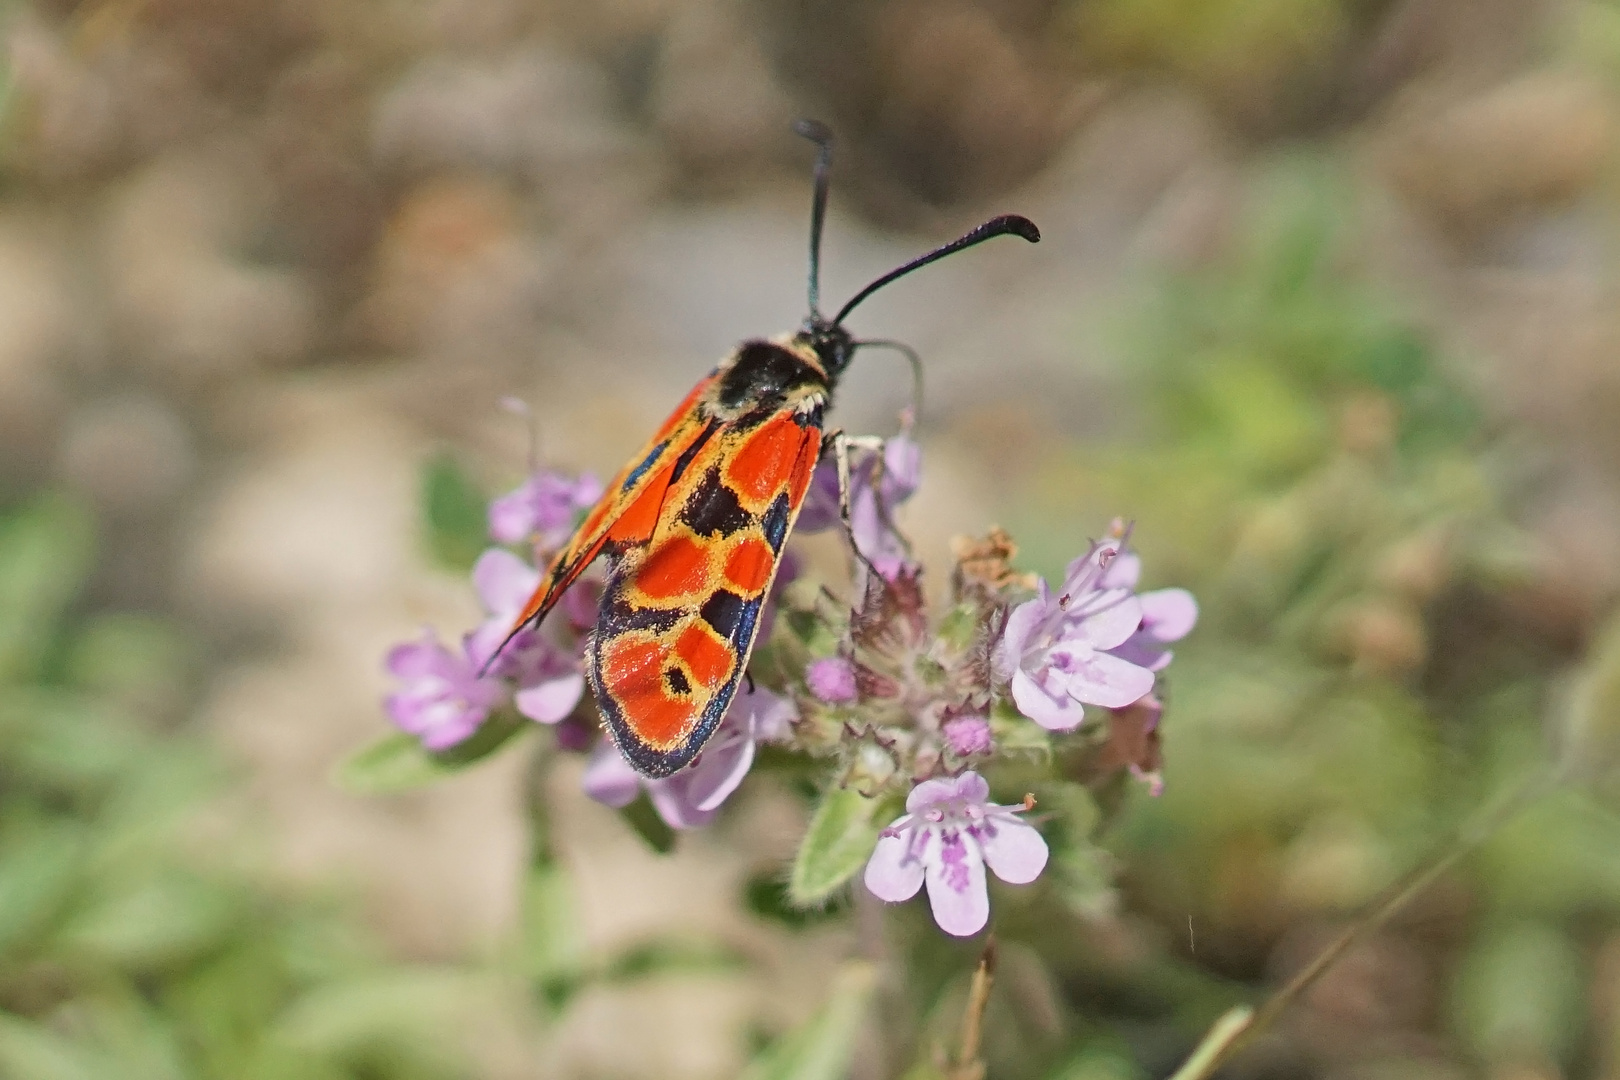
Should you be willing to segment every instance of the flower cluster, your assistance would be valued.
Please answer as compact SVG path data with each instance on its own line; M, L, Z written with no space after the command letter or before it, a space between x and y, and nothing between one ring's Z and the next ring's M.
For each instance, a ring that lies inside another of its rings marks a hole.
M1158 787L1160 699L1155 690L1177 642L1194 628L1198 606L1184 589L1136 592L1141 566L1120 523L1070 564L1059 587L1011 569L1016 547L999 529L982 541L958 541L948 606L936 618L922 584L923 570L895 522L895 512L919 487L922 454L907 432L850 453L847 527L851 546L851 601L829 605L830 592L799 589L792 632L778 635L769 650L780 694L748 679L702 752L684 770L656 781L639 776L597 728L581 675L583 643L595 620L598 585L577 584L548 625L505 636L541 577L539 569L602 491L594 479L540 472L489 507L491 538L533 554L533 562L499 545L485 552L473 570L473 584L489 617L453 651L430 634L393 650L386 664L401 686L385 703L393 722L435 752L463 743L501 709L556 726L559 747L590 752L583 783L587 794L608 806L625 807L643 796L672 829L707 826L756 763L756 747L767 741L826 765L833 789L857 792L874 808L904 799L906 812L878 833L864 875L865 888L887 902L907 901L926 885L935 922L948 933L965 936L982 930L990 916L986 869L1013 885L1035 881L1048 862L1047 842L1026 816L1034 797L1002 805L990 796L999 761L1065 737L1092 748L1091 767L1112 774L1126 769ZM830 457L818 467L798 523L800 533L843 528L837 469ZM760 645L771 637L771 617L795 571L789 553L761 618Z
M655 811L674 829L705 826L750 770L756 742L787 736L794 714L792 702L760 687L740 691L703 753L678 775L651 782L638 777L606 738L577 738L586 722L578 715L584 702L583 652L586 636L596 622L598 584L580 582L563 597L556 617L544 627L525 627L506 640L517 617L541 580L540 568L568 541L580 515L601 497L602 487L589 473L574 479L541 469L514 491L491 501L487 523L491 539L532 552L532 563L506 547L490 547L477 560L470 577L488 618L463 637L459 651L446 647L429 628L419 640L394 647L385 665L401 686L385 699L385 710L398 728L418 738L425 750L444 751L463 743L506 707L529 720L558 727L558 744L569 749L592 748L583 784L587 795L607 805L620 808L633 801L644 786ZM792 578L789 566L780 577Z

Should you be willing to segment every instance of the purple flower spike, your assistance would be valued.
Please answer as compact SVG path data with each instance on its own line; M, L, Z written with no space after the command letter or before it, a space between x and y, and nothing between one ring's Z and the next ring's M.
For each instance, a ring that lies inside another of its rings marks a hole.
M1109 538L1069 565L1061 594L1052 597L1044 581L1039 583L1036 598L1016 607L1009 616L994 662L999 676L1009 682L1012 699L1023 714L1049 730L1070 731L1084 719L1084 704L1118 708L1131 704L1153 689L1155 671L1109 651L1125 644L1143 624L1143 603L1119 580L1130 575L1109 572L1121 549L1121 541Z
M1014 815L1026 808L990 803L988 785L978 773L970 771L953 778L936 779L917 784L907 799L907 813L884 830L864 872L865 886L880 899L895 903L910 899L926 883L934 919L943 931L958 936L973 936L985 926L989 913L985 866L1006 882L1023 885L1036 879L1047 863L1048 847L1038 831Z
M645 788L657 813L674 830L707 826L725 800L738 788L753 763L757 742L785 739L797 714L791 702L765 689L743 687L738 691L714 735L690 765L670 777L647 780L636 773L609 740L602 740L593 753L582 782L586 795L615 809L634 801L638 788Z
M565 543L573 529L575 514L596 504L603 492L602 486L592 474L584 473L576 480L570 480L560 473L542 470L535 473L519 488L493 501L489 508L489 528L491 537L501 544L516 544L534 537L542 550L553 550Z
M830 657L813 660L806 668L806 684L812 695L825 704L835 705L853 703L859 695L854 664L845 657Z
M387 655L386 669L405 684L385 699L385 709L399 729L417 736L427 750L442 750L458 744L473 734L502 699L506 691L498 680L477 677L477 665L465 650L457 654L441 644L430 629L417 641L397 646Z
M555 723L570 714L584 694L584 678L577 658L554 643L536 628L526 628L516 635L491 666L490 674L516 681L515 705L521 714L540 723ZM468 653L480 666L486 663L505 639L520 611L539 581L539 572L510 552L497 548L486 551L474 566L473 583L490 617L468 637Z

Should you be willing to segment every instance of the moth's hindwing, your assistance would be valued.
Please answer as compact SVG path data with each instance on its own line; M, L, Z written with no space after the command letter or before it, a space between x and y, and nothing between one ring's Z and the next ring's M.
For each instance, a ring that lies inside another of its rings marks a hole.
M776 575L784 543L797 518L821 450L824 398L813 393L774 409L760 409L719 426L700 446L671 486L651 542L625 550L610 571L589 655L588 672L603 716L619 749L639 772L650 777L667 776L689 763L714 731L736 691L756 639L760 612Z

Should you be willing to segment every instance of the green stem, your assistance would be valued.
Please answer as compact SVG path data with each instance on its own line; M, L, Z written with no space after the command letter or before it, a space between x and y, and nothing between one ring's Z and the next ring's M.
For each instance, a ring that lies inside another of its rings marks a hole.
M1559 771L1549 767L1539 770L1465 822L1426 859L1384 890L1352 925L1254 1012L1243 1006L1223 1014L1171 1080L1204 1080L1256 1035L1268 1027L1348 951L1381 928L1411 900L1524 809L1556 788L1562 778Z

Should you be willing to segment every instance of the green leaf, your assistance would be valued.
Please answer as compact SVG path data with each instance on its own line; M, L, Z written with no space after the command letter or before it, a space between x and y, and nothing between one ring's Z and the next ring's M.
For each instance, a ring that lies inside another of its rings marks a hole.
M277 1033L290 1045L306 1052L347 1055L381 1044L418 1046L431 1031L452 1030L457 1018L468 1019L491 996L488 985L463 969L426 967L400 968L387 973L330 984L304 995L282 1016Z
M658 814L646 794L642 791L634 801L619 810L620 816L647 844L654 851L660 854L667 854L674 850L677 834Z
M1474 944L1462 964L1454 994L1453 1007L1459 1029L1480 1060L1565 1060L1577 1043L1582 1022L1583 966L1580 954L1562 930L1530 919L1490 928Z
M155 617L122 613L101 615L90 621L78 635L67 658L66 675L76 686L147 714L177 709L189 660L186 642L174 627Z
M0 956L37 940L46 924L53 919L69 899L79 879L84 846L82 828L74 825L44 825L16 839L9 839L0 852Z
M0 1076L41 1080L94 1080L109 1075L105 1068L112 1063L98 1060L82 1047L45 1027L5 1014L0 1014Z
M743 892L744 905L750 911L763 918L796 928L819 923L842 914L847 905L834 898L823 906L807 908L793 904L790 899L788 885L774 870L753 875L745 884Z
M446 567L457 570L469 570L489 544L486 495L455 459L450 454L438 454L424 465L421 477L421 493L426 543L432 557Z
M550 862L532 866L525 880L522 904L521 958L525 975L535 982L544 1000L555 1010L562 1007L580 984L584 963L584 935L579 923L571 882L562 867Z
M425 750L416 737L402 732L390 733L356 752L337 767L334 780L342 789L361 795L378 795L404 792L427 786L452 776L495 752L515 737L532 729L534 725L513 711L503 710L490 716L474 735L455 747L439 752Z
M818 1013L803 1028L779 1040L753 1061L743 1073L742 1080L845 1080L852 1057L855 1038L865 1018L869 1002L877 983L877 967L867 961L847 961L835 977L830 997Z
M227 889L186 874L162 871L136 883L115 879L101 882L106 894L73 919L63 930L59 941L77 958L116 967L146 969L167 966L199 954L218 942L229 930L238 907Z
M887 800L865 797L853 788L833 787L826 792L812 819L796 856L788 886L788 898L791 903L804 907L818 906L862 868L875 847L881 827L877 822L878 811L887 805Z
M601 968L599 977L606 983L625 983L672 973L734 972L747 966L747 960L741 953L722 944L676 939L650 941L631 947L613 958Z
M93 525L87 510L63 498L49 497L40 499L0 521L0 682L35 674L51 644L64 608L75 596L91 569L94 553Z

